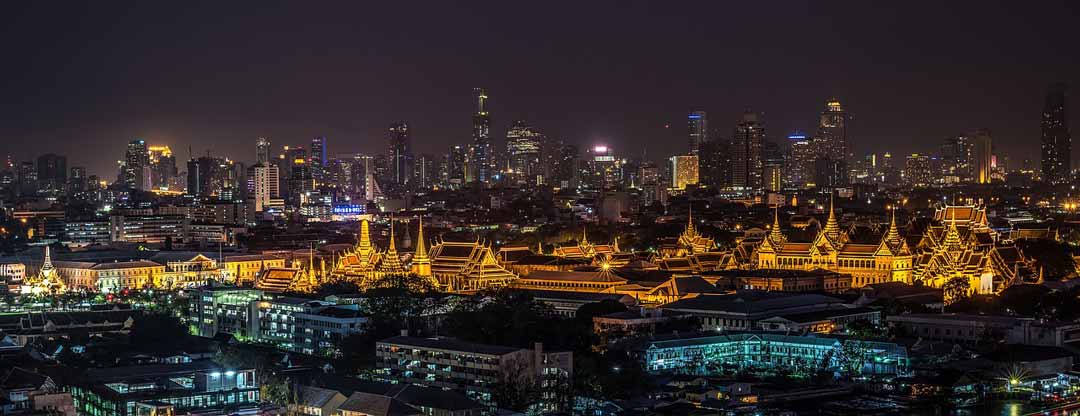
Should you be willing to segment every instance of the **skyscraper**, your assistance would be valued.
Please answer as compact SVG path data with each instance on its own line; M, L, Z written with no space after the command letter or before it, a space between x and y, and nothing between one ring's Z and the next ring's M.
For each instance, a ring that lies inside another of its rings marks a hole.
M1068 181L1071 170L1071 138L1068 123L1067 86L1063 84L1056 84L1051 86L1046 96L1041 124L1041 138L1042 174L1043 180L1053 183L1064 183Z
M67 160L65 156L49 153L38 157L37 162L37 174L39 186L45 191L59 191L63 190L67 180Z
M742 116L735 129L732 141L731 152L732 178L732 186L739 190L758 191L762 190L763 160L765 133L764 124L759 114L747 111Z
M179 189L171 189L180 187L176 183L176 178L178 174L175 158L169 146L149 146L148 149L150 172L150 189L159 189L177 190Z
M805 188L815 184L814 169L816 157L816 152L811 140L807 135L799 133L795 133L788 136L790 147L789 165L786 170L788 176L787 180L788 186L796 188Z
M783 155L777 143L770 141L765 142L763 151L762 186L765 191L774 192L778 192L782 189L784 164Z
M732 167L731 166L731 141L726 139L713 138L700 144L699 161L699 166L700 182L718 189L725 189L731 186Z
M942 174L946 183L969 182L974 178L976 173L973 164L975 157L973 138L971 135L965 134L963 135L946 137L941 150L942 162Z
M506 135L506 152L509 162L511 182L515 184L535 184L538 176L543 174L540 162L541 147L544 137L539 131L527 125L524 121L518 120L513 123Z
M120 177L121 181L125 188L129 189L148 190L151 185L150 180L150 175L148 171L149 163L149 151L145 141L141 139L137 139L129 142L126 149Z
M493 147L490 135L490 127L491 121L487 106L488 95L483 88L475 88L474 92L477 103L477 110L473 116L473 142L471 150L470 167L475 173L472 177L475 181L486 183L490 182L492 174L496 168L493 163Z
M680 190L684 189L689 185L697 185L699 177L698 173L698 156L694 155L677 155L670 158L672 166L672 187Z
M384 183L383 186L396 185L395 188L402 189L411 181L413 156L411 146L410 132L408 122L404 121L399 121L390 125L387 134L389 166L389 174L390 184Z
M993 155L991 135L989 129L977 129L969 135L972 137L973 149L973 161L972 165L974 176L973 178L976 183L983 184L991 183L991 178L993 163Z
M824 179L825 183L817 183L819 187L831 188L848 184L848 159L850 151L847 134L848 115L841 105L840 101L834 98L826 101L826 110L821 115L817 135L813 141L818 151L818 161L817 166L824 171L818 173L818 177Z
M258 137L256 143L256 164L261 163L265 164L269 163L272 157L271 142L269 138L265 137Z
M314 179L323 179L326 173L326 169L328 165L327 140L326 136L319 136L312 139L308 166Z
M466 183L468 166L467 167L468 155L468 148L460 145L452 145L447 158L447 184L452 188L457 188Z
M690 155L699 155L700 149L700 145L707 140L707 117L705 111L693 111L688 116L689 151Z

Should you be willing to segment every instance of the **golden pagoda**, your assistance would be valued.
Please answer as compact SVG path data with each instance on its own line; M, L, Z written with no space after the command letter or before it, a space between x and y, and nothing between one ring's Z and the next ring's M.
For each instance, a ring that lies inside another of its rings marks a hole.
M62 279L59 275L51 260L50 250L48 246L45 246L44 253L44 259L42 267L34 277L27 279L25 293L30 293L36 295L55 295L66 291L66 286Z

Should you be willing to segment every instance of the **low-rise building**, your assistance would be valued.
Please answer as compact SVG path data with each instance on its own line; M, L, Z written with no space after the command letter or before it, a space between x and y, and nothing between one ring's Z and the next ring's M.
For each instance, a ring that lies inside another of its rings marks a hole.
M751 330L759 328L759 321L779 316L831 310L844 310L853 307L836 298L819 294L801 293L769 292L754 290L746 290L731 294L705 295L680 300L660 306L664 310L694 315L700 318L703 327L721 330Z
M388 381L421 385L458 391L470 398L489 406L494 406L494 387L501 383L525 382L543 380L542 384L553 388L571 379L573 371L573 352L546 352L539 343L532 349L470 343L451 338L428 338L405 336L398 336L379 341L376 346L376 362L377 372Z
M936 314L925 313L888 316L887 321L889 325L911 336L929 340L968 343L975 343L981 340L1003 341L1010 344L1018 344L1059 347L1069 345L1080 345L1080 323L1064 322L1040 321L1031 318L961 314Z

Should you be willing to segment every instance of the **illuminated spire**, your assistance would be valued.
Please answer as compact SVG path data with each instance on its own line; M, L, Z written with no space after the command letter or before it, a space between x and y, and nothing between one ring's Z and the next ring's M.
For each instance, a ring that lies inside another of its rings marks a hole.
M388 254L393 253L395 256L397 252L396 249L395 237L394 226L394 219L392 214L389 224L390 232L390 239L388 248L387 252Z
M586 247L589 243L587 239L587 226L583 225L583 229L582 236L581 245Z
M824 226L823 233L829 238L834 241L840 237L840 228L837 220L835 214L833 198L833 194L830 194L830 199L829 214L826 225Z
M361 223L359 239L357 247L357 251L361 258L365 258L372 252L372 246L370 236L369 223L367 219L362 219Z
M771 228L769 238L775 243L779 242L783 239L783 235L780 230L780 225L778 217L778 204L774 209L774 222Z
M890 224L887 234L886 232L885 240L893 244L898 244L901 240L896 223L896 209L892 207L891 220Z
M419 222L417 240L418 241L413 259L414 262L418 260L427 260L427 251L425 245L422 220L422 216L418 217Z

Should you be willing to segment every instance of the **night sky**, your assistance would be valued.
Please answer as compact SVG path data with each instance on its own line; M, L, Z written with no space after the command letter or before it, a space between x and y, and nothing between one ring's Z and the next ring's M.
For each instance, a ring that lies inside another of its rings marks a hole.
M610 144L622 155L640 155L645 149L653 160L686 149L685 113L695 107L708 111L710 124L727 136L743 108L766 112L767 135L779 141L794 129L812 132L825 99L837 95L855 118L849 133L857 153L888 150L899 153L936 151L943 137L979 127L991 128L998 153L1038 161L1039 119L1046 85L1059 80L1073 85L1071 125L1080 127L1076 101L1080 87L1080 7L1074 2L860 2L507 2L391 1L375 2L105 1L87 2L6 2L0 12L0 152L23 161L49 151L68 155L70 166L83 166L111 180L126 142L137 137L172 146L182 161L191 149L253 161L255 137L268 135L277 145L306 143L315 135L328 135L330 152L383 152L383 131L390 122L405 119L413 126L415 152L443 153L449 144L470 141L471 88L488 88L497 144L512 120L524 118L547 133L581 145Z

